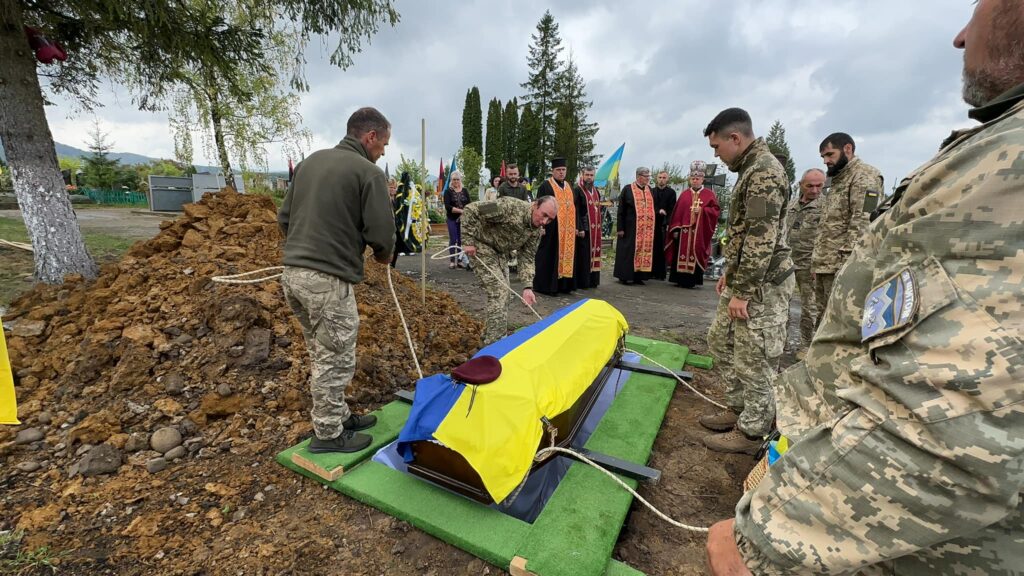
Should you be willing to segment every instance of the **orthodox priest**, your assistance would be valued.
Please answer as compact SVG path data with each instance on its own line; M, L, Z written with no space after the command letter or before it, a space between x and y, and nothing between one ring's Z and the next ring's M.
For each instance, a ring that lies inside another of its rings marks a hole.
M562 158L553 158L551 176L540 185L537 197L554 196L558 206L558 217L546 225L536 252L533 291L547 295L554 295L560 292L567 293L573 291L576 287L574 272L579 221L577 217L577 206L571 183L566 182L566 160Z
M576 256L574 274L577 288L596 288L600 282L602 247L601 243L602 235L601 201L600 192L594 187L595 171L591 165L582 169L579 182L574 189L577 217L579 222L576 243Z
M708 266L712 240L721 210L714 192L703 185L705 174L705 162L695 161L691 164L689 178L689 187L681 192L673 210L664 247L665 258L669 265L669 281L685 288L694 288L703 284L703 275Z
M652 278L658 280L664 280L666 276L666 252L660 248L666 245L666 232L673 208L677 201L676 191L669 184L669 174L665 169L656 173L655 186L651 191L655 206L655 229L654 244L655 248L652 261Z
M635 182L623 188L618 199L617 222L617 239L614 275L621 283L642 285L651 276L653 261L655 230L655 203L649 186L650 178L650 169L640 166L636 171Z

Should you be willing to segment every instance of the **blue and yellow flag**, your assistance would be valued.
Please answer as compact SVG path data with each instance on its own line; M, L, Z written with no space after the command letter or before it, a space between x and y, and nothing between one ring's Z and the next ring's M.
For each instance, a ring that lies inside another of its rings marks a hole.
M492 383L477 386L475 391L441 373L418 381L412 411L399 437L398 451L409 462L412 458L411 442L426 440L436 441L462 455L478 474L495 502L501 502L518 486L529 470L544 432L541 417L553 418L570 408L595 379L614 353L619 341L629 328L625 319L613 306L601 300L586 299L560 309L546 318L480 350L474 357L488 355L498 358L502 367L501 375Z
M618 174L625 144L623 143L601 166L595 175L595 180L594 185L598 187L605 187L609 182L614 181Z
M14 387L13 374L8 355L6 345L2 328L0 328L0 424L16 425L21 423L17 418L17 406Z

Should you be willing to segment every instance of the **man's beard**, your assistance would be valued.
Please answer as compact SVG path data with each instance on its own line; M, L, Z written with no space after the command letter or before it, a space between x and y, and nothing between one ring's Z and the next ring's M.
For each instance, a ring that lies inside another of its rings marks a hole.
M839 160L837 160L836 164L827 168L827 175L830 177L834 177L838 175L847 165L849 163L849 159L844 154L840 154Z

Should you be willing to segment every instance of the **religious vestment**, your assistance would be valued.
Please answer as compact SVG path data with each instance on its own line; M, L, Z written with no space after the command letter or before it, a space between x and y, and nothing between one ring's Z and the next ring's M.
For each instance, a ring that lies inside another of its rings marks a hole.
M617 239L614 276L622 282L642 282L651 276L653 261L655 226L655 215L654 200L649 187L640 188L634 183L623 188L618 200L617 229L623 235Z
M600 284L600 276L602 252L601 238L602 222L600 200L600 192L592 185L588 188L581 183L575 185L574 192L576 202L578 223L577 228L584 232L584 237L577 237L576 250L576 267L574 272L577 288L594 288Z
M571 184L565 181L559 182L552 177L542 183L538 192L538 198L545 196L555 196L558 207L558 217L544 227L544 233L537 249L533 290L546 295L553 295L559 292L570 292L576 288L574 275L577 223L576 204Z
M703 284L703 275L709 264L712 240L721 210L715 194L711 189L704 187L698 191L688 188L681 193L674 208L669 225L664 250L666 261L669 266L669 281L677 283L681 287L692 288Z
M665 251L659 248L666 244L666 230L677 200L676 191L670 187L661 188L655 187L650 190L655 204L655 229L654 244L655 248L653 256L651 277L658 280L664 280L666 276L667 266ZM663 216L660 211L666 212Z

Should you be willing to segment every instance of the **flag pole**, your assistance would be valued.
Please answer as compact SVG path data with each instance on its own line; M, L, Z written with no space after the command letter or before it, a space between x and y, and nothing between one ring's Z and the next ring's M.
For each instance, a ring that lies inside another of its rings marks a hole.
M421 198L421 224L423 232L423 243L421 251L421 302L425 307L426 285L426 258L427 246L429 238L429 209L426 197L426 189L424 188ZM425 118L421 118L421 166L426 170L425 157Z

